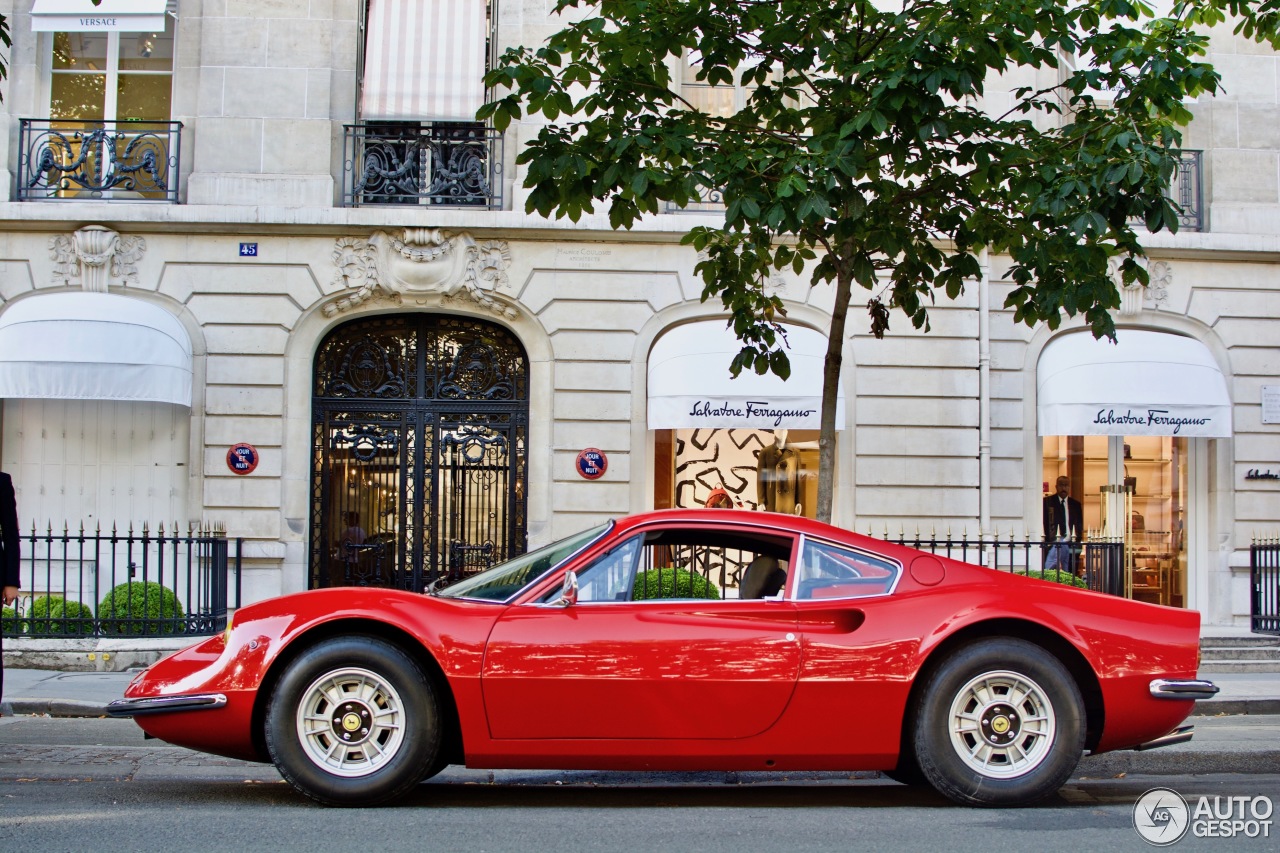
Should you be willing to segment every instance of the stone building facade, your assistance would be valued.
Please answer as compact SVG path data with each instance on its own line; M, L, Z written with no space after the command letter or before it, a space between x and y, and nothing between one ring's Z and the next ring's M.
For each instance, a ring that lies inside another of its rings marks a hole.
M247 600L358 577L370 582L472 569L620 513L699 503L721 486L743 507L809 512L816 477L834 478L836 523L864 532L1041 538L1045 496L1063 474L1083 501L1088 535L1124 535L1152 600L1199 609L1210 626L1247 625L1249 542L1280 527L1280 400L1280 63L1274 52L1216 33L1211 58L1224 77L1225 94L1194 104L1185 187L1195 216L1179 234L1150 236L1151 289L1130 294L1118 322L1124 330L1158 333L1173 353L1097 399L1078 396L1123 373L1087 345L1057 346L1081 327L1025 329L1004 308L1007 260L993 256L960 300L938 304L928 335L896 327L878 341L854 320L847 341L837 471L816 471L804 389L731 385L717 305L702 302L695 253L678 240L716 210L666 212L620 234L601 215L573 223L527 216L514 154L536 127L518 123L502 139L433 103L417 115L370 105L380 55L370 35L403 4L370 0L104 0L100 14L152 16L111 30L77 30L34 0L0 0L13 32L0 139L0 353L3 469L13 474L24 524L217 521L245 542ZM831 291L787 274L772 282L786 304L800 363L828 322ZM478 2L490 47L538 41L554 26L541 2ZM1144 421L1127 430L1073 426L1043 431L1073 404ZM113 365L92 389L66 383L88 363ZM1154 425L1149 410L1212 408ZM1085 380L1063 385L1045 366L1059 361ZM154 336L178 348L163 350L126 344ZM433 0L430 10L478 5L476 0ZM607 464L589 472L581 462L588 449ZM414 186L376 179L399 170ZM1188 363L1207 377L1188 389ZM140 155L147 136L160 161ZM66 310L47 298L72 295Z

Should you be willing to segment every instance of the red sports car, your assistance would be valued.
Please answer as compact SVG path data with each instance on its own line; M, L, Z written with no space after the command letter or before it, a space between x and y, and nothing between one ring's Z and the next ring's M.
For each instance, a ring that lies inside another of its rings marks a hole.
M1051 795L1071 776L1083 752L1146 748L1189 740L1193 700L1216 694L1214 685L1197 679L1200 619L1196 612L1139 603L942 558L796 517L758 512L700 509L660 511L611 521L534 551L436 592L340 587L285 596L241 608L226 632L165 658L138 676L109 710L170 743L222 755L272 762L298 791L326 805L370 805L401 795L452 762L488 768L699 770L880 770L905 783L927 783L958 803L1017 806Z

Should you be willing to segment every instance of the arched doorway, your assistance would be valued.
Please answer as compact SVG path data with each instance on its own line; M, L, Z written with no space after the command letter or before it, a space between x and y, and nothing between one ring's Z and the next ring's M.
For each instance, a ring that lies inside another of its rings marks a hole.
M312 505L309 586L372 585L419 590L440 577L455 579L526 551L526 451L529 404L528 360L522 345L507 329L485 321L446 315L396 314L349 322L333 330L320 344L314 363Z

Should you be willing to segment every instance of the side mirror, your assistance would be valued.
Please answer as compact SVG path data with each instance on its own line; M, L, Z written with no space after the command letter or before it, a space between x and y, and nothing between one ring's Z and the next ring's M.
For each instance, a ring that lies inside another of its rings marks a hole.
M576 572L572 571L568 571L565 575L561 592L558 598L552 602L552 606L564 607L568 607L577 603L578 597L578 586Z

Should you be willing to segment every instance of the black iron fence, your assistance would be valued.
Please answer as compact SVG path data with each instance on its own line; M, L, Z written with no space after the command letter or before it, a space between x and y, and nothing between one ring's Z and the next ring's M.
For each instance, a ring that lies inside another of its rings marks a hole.
M503 135L495 130L475 122L383 122L345 125L343 206L384 205L438 205L500 209L502 205L502 183Z
M16 200L102 199L176 203L179 199L179 161L181 122L20 119Z
M221 527L193 527L183 534L160 526L154 534L145 525L140 532L47 530L43 534L34 529L22 537L21 586L17 608L4 608L3 630L6 637L56 638L197 635L212 635L226 628L228 607L239 607L241 592L241 539L229 540Z
M901 534L892 538L887 532L879 539L996 570L1051 579L1108 594L1122 596L1126 595L1125 546L1122 540L1093 538L1082 542L1059 542L995 537L970 539L966 533L959 540L951 537L940 538L935 534L925 537L917 533L914 538Z
M1280 635L1280 539L1255 541L1250 548L1251 606L1251 630L1255 633Z

